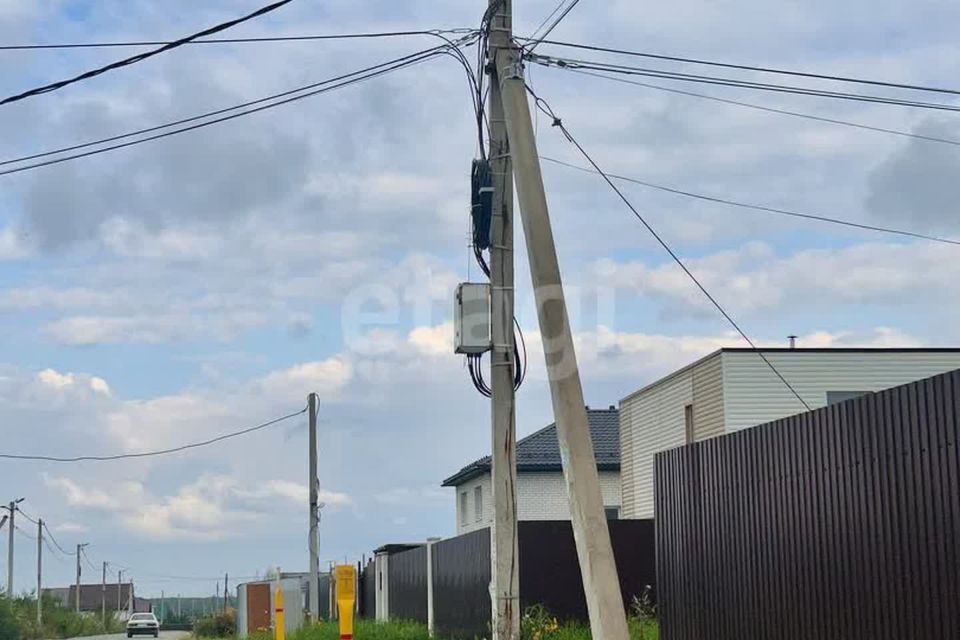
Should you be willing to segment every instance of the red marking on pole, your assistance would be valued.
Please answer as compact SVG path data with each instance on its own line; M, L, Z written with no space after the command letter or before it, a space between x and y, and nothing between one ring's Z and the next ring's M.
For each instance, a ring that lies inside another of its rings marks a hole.
M353 640L353 635L351 634L341 634L340 636L340 640Z

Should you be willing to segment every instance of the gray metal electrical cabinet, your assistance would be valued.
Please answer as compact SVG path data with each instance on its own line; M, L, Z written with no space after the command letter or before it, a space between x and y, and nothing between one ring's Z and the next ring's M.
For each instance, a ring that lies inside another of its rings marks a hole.
M459 354L478 354L491 350L490 284L484 283L461 283L456 290L454 315L455 333L455 352Z

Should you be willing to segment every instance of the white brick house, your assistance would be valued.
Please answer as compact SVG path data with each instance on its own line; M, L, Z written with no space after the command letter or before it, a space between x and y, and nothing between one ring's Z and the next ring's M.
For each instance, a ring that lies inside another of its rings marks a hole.
M622 518L654 518L654 457L656 453L697 441L744 429L806 411L801 403L753 349L730 348L717 351L627 396L620 403L622 478ZM812 409L960 368L960 349L833 349L762 349L763 353Z
M570 520L569 505L562 473L556 426L552 424L517 442L517 507L519 520ZM443 486L455 488L457 535L490 526L493 520L491 474L491 460L489 456L469 464L443 482ZM588 407L587 411L597 462L605 508L609 518L618 518L621 503L619 426L618 411L614 406L603 410L595 410Z

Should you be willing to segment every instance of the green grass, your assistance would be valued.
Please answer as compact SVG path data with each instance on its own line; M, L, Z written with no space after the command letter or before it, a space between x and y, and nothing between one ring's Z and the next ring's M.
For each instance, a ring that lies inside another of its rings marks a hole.
M354 639L359 640L431 640L426 626L415 622L394 621L382 623L366 620L355 620L354 629ZM287 640L340 640L338 621L332 622L323 622L300 630L287 636Z
M523 625L521 634L522 640L591 640L589 626L582 623L559 623L545 612L524 616ZM394 621L383 623L366 620L355 620L354 640L430 640L426 625L414 622ZM307 627L286 635L286 640L339 640L339 627L337 621L320 623ZM656 620L632 617L629 621L630 640L660 640ZM267 633L249 635L249 640L273 640L272 634ZM194 634L197 639L208 637L198 634ZM448 640L439 635L435 640Z
M31 596L23 596L10 600L0 596L0 640L32 640L77 637L119 632L123 630L123 624L117 620L112 612L108 612L106 625L99 615L90 616L77 614L74 610L61 607L58 602L48 597L42 600L42 624L38 625L36 621L36 599Z

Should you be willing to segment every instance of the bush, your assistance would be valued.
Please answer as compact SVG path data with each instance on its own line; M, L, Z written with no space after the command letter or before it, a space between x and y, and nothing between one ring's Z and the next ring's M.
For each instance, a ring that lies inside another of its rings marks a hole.
M10 600L4 597L0 597L0 640L20 640L21 636L21 631Z
M234 611L231 609L224 613L219 613L211 616L200 618L194 621L193 626L193 634L198 637L213 638L227 638L236 635L236 621Z

